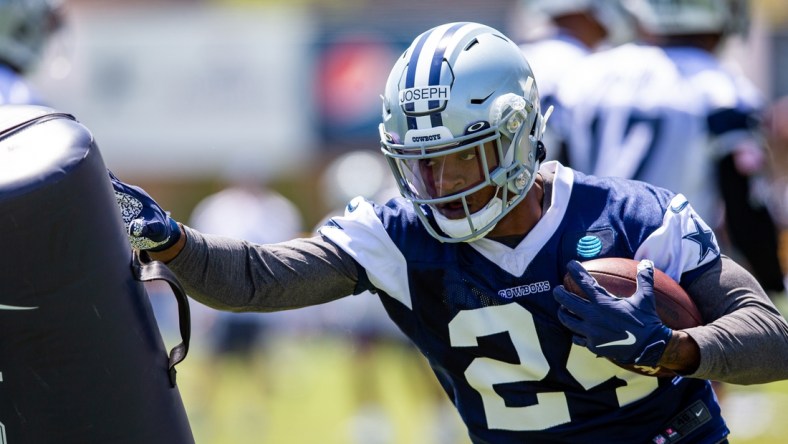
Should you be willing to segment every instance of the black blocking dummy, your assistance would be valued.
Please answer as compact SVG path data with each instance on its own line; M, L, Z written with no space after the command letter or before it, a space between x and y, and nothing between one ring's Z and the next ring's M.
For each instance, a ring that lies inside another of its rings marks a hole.
M48 108L29 106L0 106L0 237L4 251L0 257L0 444L90 443L171 444L195 442L174 377L174 365L186 355L189 336L188 306L181 287L162 263L141 265L132 254L102 158L90 131L71 116ZM178 299L182 342L167 353L142 281L162 278L169 282Z

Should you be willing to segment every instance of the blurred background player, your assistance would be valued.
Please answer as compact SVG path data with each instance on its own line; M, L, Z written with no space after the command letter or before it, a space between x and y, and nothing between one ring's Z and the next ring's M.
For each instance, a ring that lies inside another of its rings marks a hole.
M698 212L724 238L719 240L727 254L740 253L764 288L773 295L784 292L783 275L777 252L777 231L764 195L766 151L758 122L765 101L747 78L720 60L719 52L728 38L746 33L749 4L744 0L664 2L656 0L626 0L621 3L636 21L640 41L588 56L576 65L571 79L564 78L559 87L556 126L565 144L566 161L572 167L591 174L643 180L685 194Z
M44 103L25 78L34 68L41 57L51 36L61 27L63 10L61 1L55 0L0 0L0 104L42 104Z
M517 22L521 26L518 33L522 41L520 47L529 63L538 81L544 109L554 104L554 95L558 81L568 75L567 82L576 77L572 65L593 52L632 40L634 31L618 0L521 0L518 4L521 20ZM545 145L551 147L555 145L552 131L545 133ZM548 158L553 158L560 153L553 149L548 149Z

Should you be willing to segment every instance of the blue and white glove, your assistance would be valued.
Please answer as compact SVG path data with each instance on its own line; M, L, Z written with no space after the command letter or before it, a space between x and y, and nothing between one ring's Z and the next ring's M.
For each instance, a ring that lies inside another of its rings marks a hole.
M161 251L167 249L178 241L181 235L180 229L176 221L169 217L169 213L164 211L142 188L126 184L120 181L112 172L108 172L128 235L131 247L138 250Z
M554 297L561 305L558 314L559 320L574 333L573 342L578 345L586 347L597 355L611 359L621 364L634 364L651 367L656 367L672 335L672 330L663 324L657 314L653 292L654 274L653 262L644 259L638 264L637 290L630 298L615 297L598 284L594 278L576 261L571 261L567 266L570 275L588 297L588 301L565 289L561 284L554 289Z

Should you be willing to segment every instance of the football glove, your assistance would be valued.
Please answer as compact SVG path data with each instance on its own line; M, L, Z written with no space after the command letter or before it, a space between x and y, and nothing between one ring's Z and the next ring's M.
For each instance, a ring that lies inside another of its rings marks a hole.
M654 273L653 262L644 259L638 264L637 291L630 297L619 297L611 294L597 283L595 279L576 261L571 261L567 266L569 274L587 296L587 300L565 289L561 284L554 289L554 297L561 306L558 313L559 320L574 333L573 342L578 345L586 347L597 355L611 359L621 364L634 364L651 367L656 367L672 335L672 330L663 324L656 312L655 298L653 294Z
M120 181L112 172L108 170L109 175L127 232L131 247L138 250L161 251L166 249L175 244L181 236L181 231L176 221L169 217L169 212L164 211L142 188L126 184Z

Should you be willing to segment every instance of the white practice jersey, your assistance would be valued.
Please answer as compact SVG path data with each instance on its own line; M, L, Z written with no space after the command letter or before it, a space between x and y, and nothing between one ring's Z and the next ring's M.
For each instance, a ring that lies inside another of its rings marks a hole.
M521 44L520 48L533 71L542 100L552 97L555 93L558 82L565 74L569 72L572 65L589 54L590 50L582 43L573 37L560 33L554 36Z
M561 83L557 97L559 105L553 128L567 144L569 163L574 169L600 176L616 176L646 181L685 194L702 218L712 223L720 218L720 200L715 173L715 161L729 153L745 139L755 137L751 128L754 115L762 104L761 98L752 84L745 78L726 69L712 54L695 48L681 47L662 48L632 43L588 56L574 66L572 76Z
M575 38L564 33L559 33L555 35L521 44L520 48L534 73L541 100L543 110L547 110L549 106L554 105L559 80L569 73L572 79L572 66L591 53L590 49ZM547 151L547 160L556 160L557 148L557 139L549 124L543 138Z

